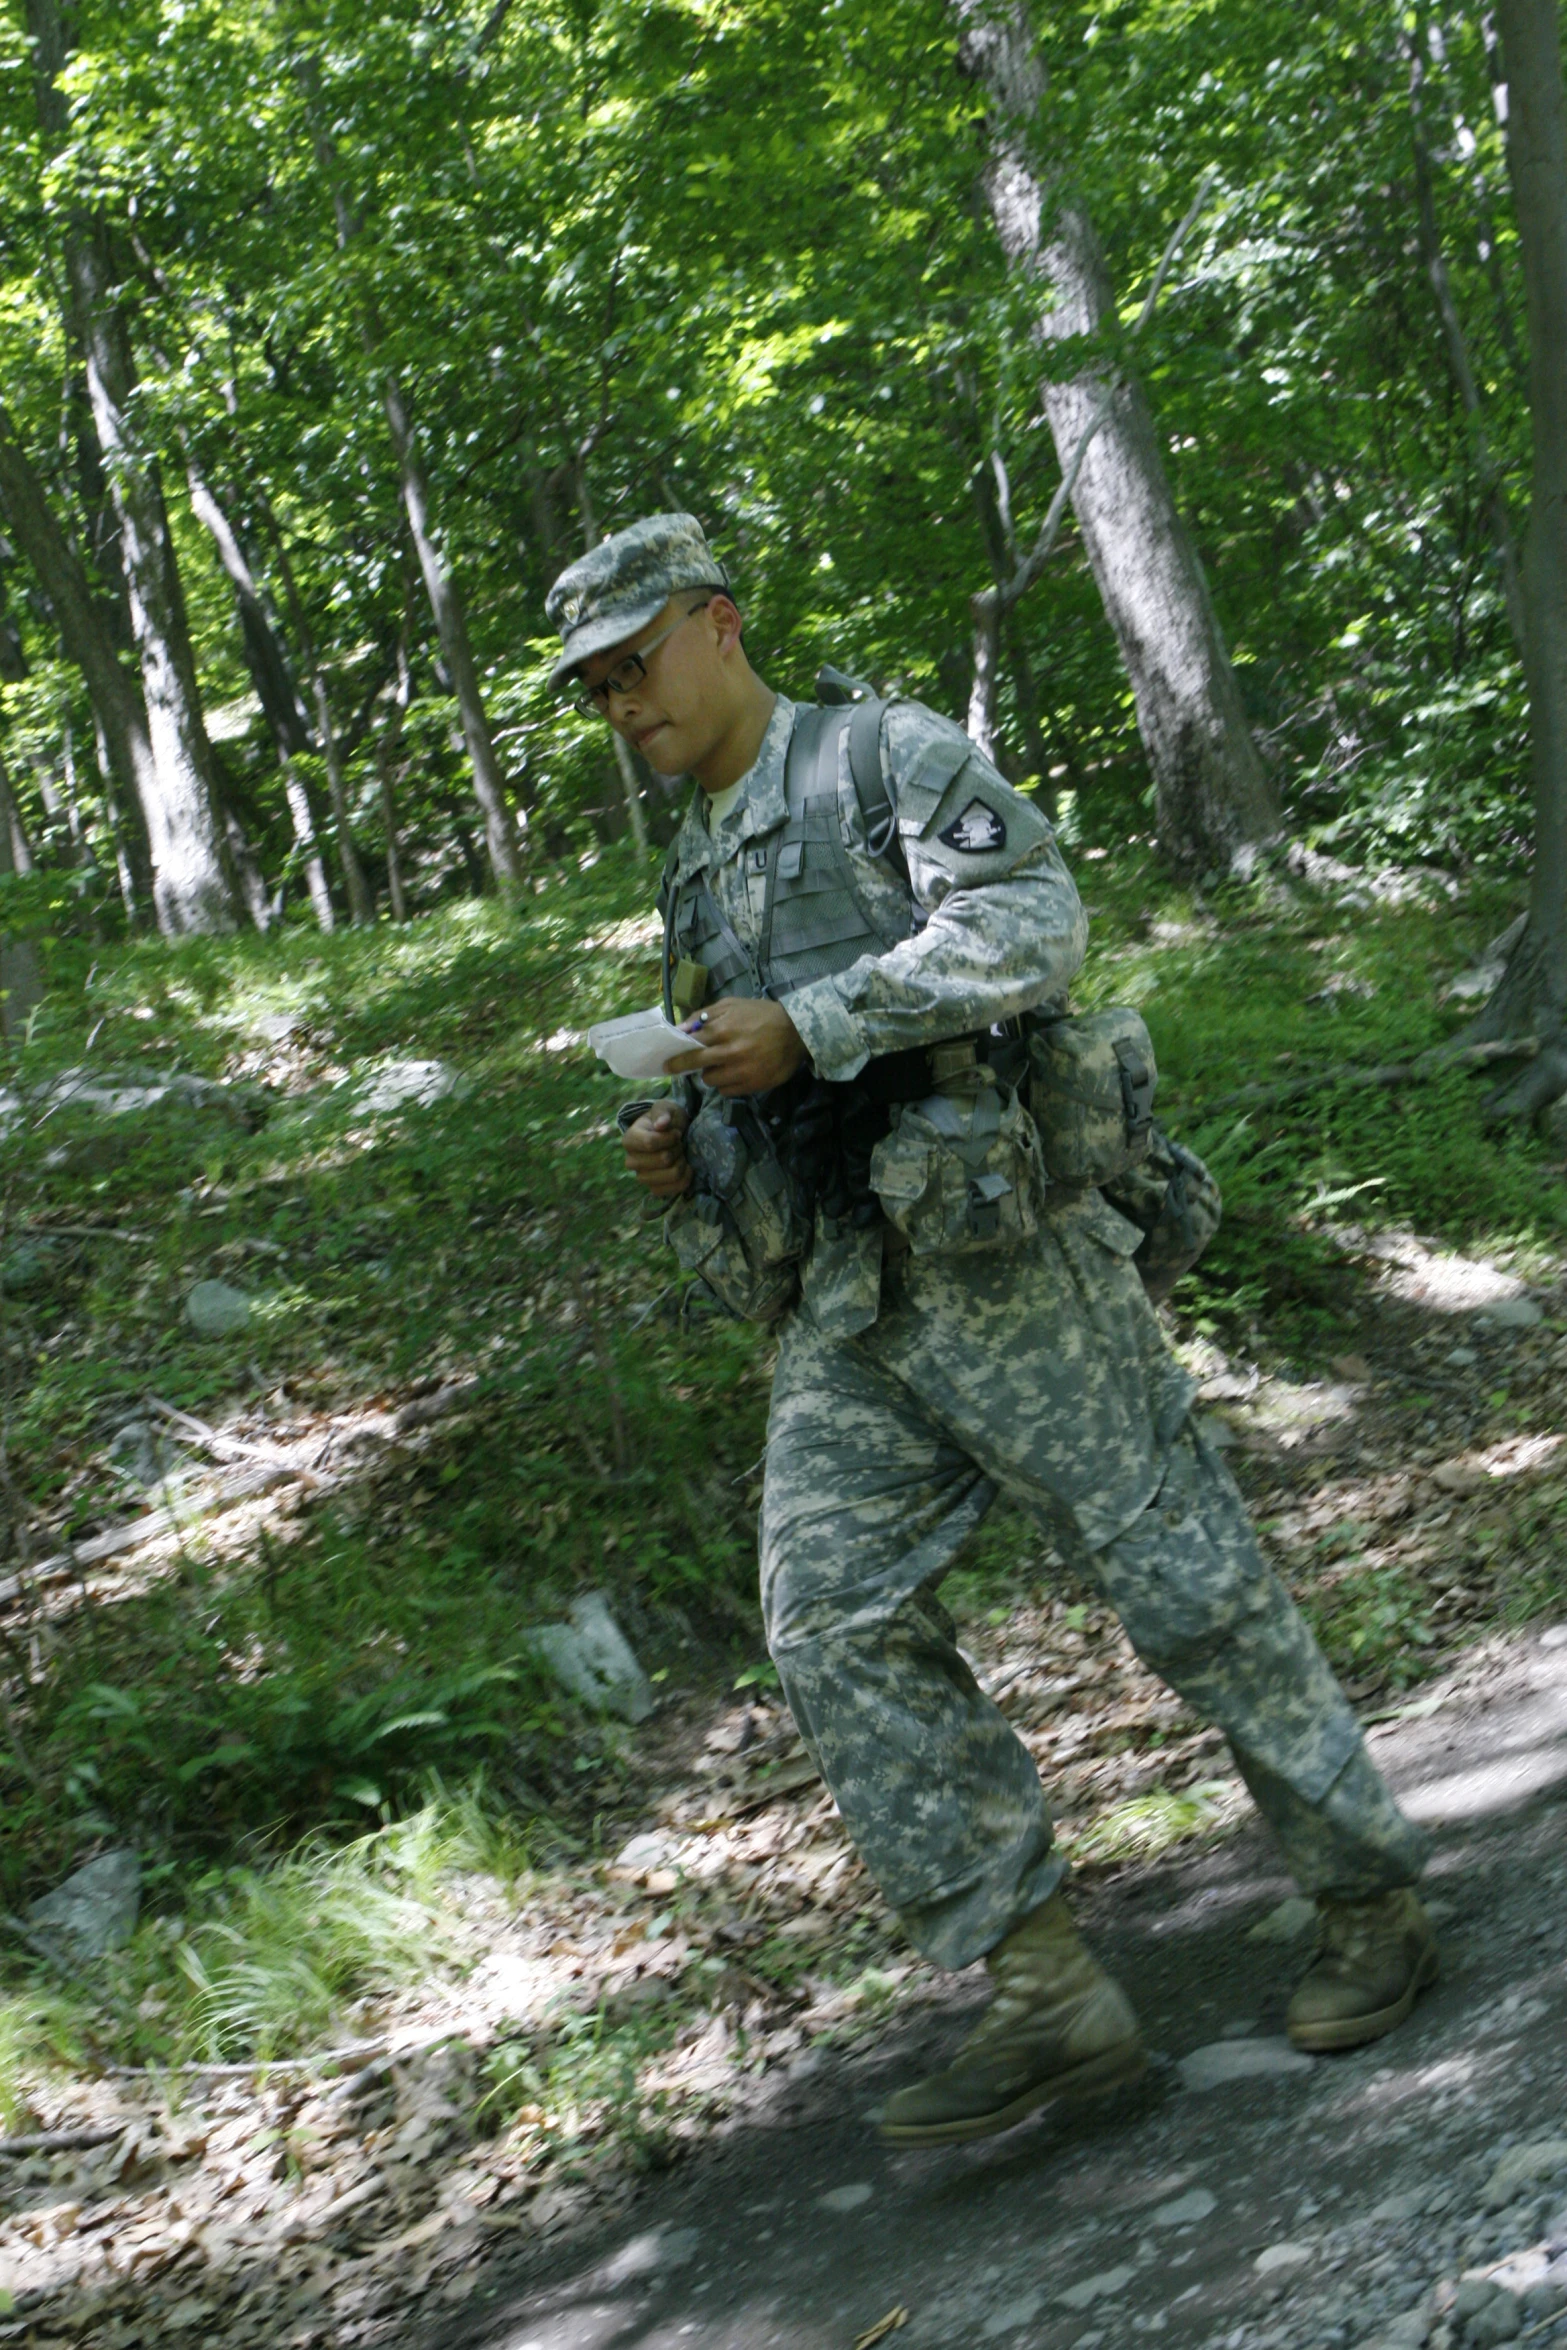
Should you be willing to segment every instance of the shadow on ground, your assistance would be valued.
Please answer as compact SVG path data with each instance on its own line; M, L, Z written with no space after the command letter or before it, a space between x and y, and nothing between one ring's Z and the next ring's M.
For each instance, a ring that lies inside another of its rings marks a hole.
M901 2345L1003 2343L1019 2350L1086 2350L1142 2338L1239 2350L1364 2342L1443 2278L1506 2253L1530 2210L1487 2213L1483 2189L1501 2144L1553 2134L1563 2118L1560 2054L1567 2026L1567 1642L1546 1634L1483 1657L1439 1709L1374 1732L1375 1750L1407 1805L1437 1836L1428 1889L1442 1919L1444 1978L1403 2031L1368 2051L1313 2063L1271 2052L1290 2066L1199 2092L1183 2085L1178 2061L1213 2043L1275 2041L1306 1946L1250 1938L1250 1929L1290 1892L1260 1834L1249 1830L1209 1856L1129 1871L1084 1905L1084 1923L1136 1999L1156 2057L1148 2085L1070 2121L1046 2115L981 2146L917 2155L881 2149L864 2116L886 2089L942 2057L982 1987L977 1977L865 2059L831 2059L815 2077L788 2085L679 2173L648 2186L612 2229L536 2252L526 2266L493 2252L461 2307L401 2338L424 2350L845 2350L896 2309L908 2312Z

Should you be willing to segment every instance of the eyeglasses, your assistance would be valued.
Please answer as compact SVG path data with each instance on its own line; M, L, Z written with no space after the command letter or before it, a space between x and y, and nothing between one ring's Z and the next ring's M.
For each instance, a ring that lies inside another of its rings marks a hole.
M577 708L586 715L607 715L611 695L628 696L646 679L648 660L683 624L711 602L711 597L704 597L638 650L623 656L599 683L591 687L583 687L570 697Z

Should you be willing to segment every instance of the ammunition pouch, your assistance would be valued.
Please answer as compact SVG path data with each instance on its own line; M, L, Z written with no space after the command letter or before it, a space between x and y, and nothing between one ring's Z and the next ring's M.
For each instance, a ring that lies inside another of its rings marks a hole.
M963 1253L1017 1245L1036 1231L1045 1187L1035 1123L1015 1091L998 1083L993 1071L975 1060L972 1042L932 1051L940 1089L893 1110L891 1129L872 1154L870 1179L887 1219L916 1255ZM967 1059L950 1078L941 1078L942 1054L947 1051Z
M1103 1186L1126 1176L1145 1157L1153 1130L1152 1113L1158 1074L1151 1039L1140 1014L1123 1006L1081 1015L1032 1013L1023 1016L1030 1070L1028 1100L1037 1127L1045 1169L1053 1182L1070 1187Z
M1162 1302L1182 1275L1192 1268L1220 1226L1222 1201L1219 1185L1201 1158L1153 1126L1144 1158L1123 1176L1104 1185L1104 1195L1117 1212L1139 1228L1143 1236L1133 1258L1152 1303Z
M665 1235L683 1268L699 1277L733 1316L765 1323L779 1318L795 1302L810 1229L795 1209L784 1169L761 1122L748 1105L725 1102L714 1096L705 1101L685 1133L686 1156L696 1175L694 1190L675 1202L665 1220Z

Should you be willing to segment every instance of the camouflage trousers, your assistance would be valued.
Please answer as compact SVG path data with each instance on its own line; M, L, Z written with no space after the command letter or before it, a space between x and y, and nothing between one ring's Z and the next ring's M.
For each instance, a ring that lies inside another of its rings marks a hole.
M1301 1615L1262 1557L1234 1479L1188 1418L1189 1393L1115 1234L1095 1250L1093 1227L1046 1232L1029 1251L908 1263L889 1277L880 1320L856 1338L828 1338L798 1311L784 1328L770 1420L761 1535L762 1593L769 1645L797 1723L867 1867L918 1949L948 1968L970 1964L1056 1888L1066 1874L1033 1758L964 1662L936 1593L942 1577L1002 1489L1032 1509L1067 1552L1096 1576L1142 1660L1207 1720L1219 1726L1302 1891L1358 1895L1411 1883L1425 1861L1425 1837L1400 1814L1366 1754L1357 1723Z

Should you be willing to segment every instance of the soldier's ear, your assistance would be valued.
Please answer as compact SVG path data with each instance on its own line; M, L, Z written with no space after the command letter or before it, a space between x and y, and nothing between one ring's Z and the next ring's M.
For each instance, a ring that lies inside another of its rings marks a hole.
M718 630L721 649L743 642L743 618L736 604L727 592L721 590L714 593L707 607Z

